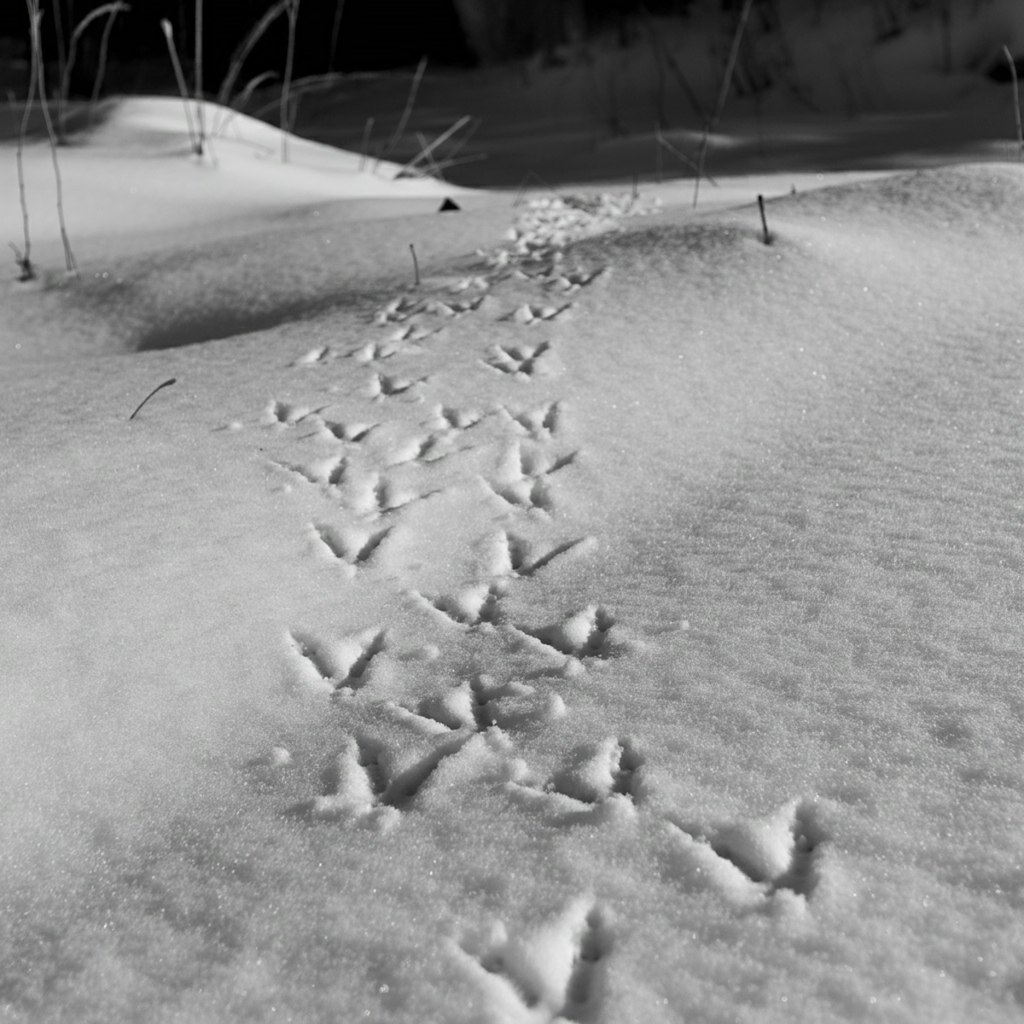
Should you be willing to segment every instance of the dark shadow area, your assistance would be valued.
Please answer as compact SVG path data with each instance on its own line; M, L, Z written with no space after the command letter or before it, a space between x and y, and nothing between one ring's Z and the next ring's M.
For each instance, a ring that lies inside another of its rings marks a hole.
M423 56L442 66L467 66L476 62L453 0L299 0L295 37L294 72L298 77L335 71L379 70L413 65ZM161 27L162 20L168 21L185 73L191 82L196 42L195 3L178 0L149 0L119 14L111 26L107 43L106 82L113 90L125 90L141 64L150 61L153 75L163 78L169 90L174 88L174 77ZM274 8L274 0L256 0L250 3L206 4L202 24L203 75L208 91L216 91L241 43L266 13ZM0 56L4 65L0 82L21 92L28 72L28 21L24 0L10 0L0 21ZM59 27L66 53L76 24L108 0L55 0L43 6L42 41L46 61L56 68ZM104 18L96 18L80 36L70 82L72 95L90 96L100 63ZM268 71L283 73L288 36L287 17L277 16L247 57L243 79Z
M267 330L286 323L295 323L311 319L333 310L369 308L373 301L374 293L354 293L327 296L317 299L275 304L271 309L250 312L242 309L224 307L216 310L198 312L193 318L187 315L143 333L130 347L137 353L183 347L236 337L245 334Z

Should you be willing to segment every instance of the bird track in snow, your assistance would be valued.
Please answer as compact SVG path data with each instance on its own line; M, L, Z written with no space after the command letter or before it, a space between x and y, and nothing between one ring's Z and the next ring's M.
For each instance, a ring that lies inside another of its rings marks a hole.
M641 776L644 760L637 752L631 740L610 737L595 744L583 744L566 757L566 763L546 780L536 778L523 762L518 762L508 784L510 795L525 806L549 809L565 817L569 821L582 819L615 803L621 808L634 806L639 800L641 791Z
M302 356L293 361L292 367L314 366L319 364L323 364L334 358L334 354L329 346L319 346L309 351Z
M492 571L494 575L528 578L557 560L572 553L581 554L593 549L596 545L595 539L588 536L565 542L549 549L542 555L532 555L532 545L523 538L503 530L496 539L495 544L494 564Z
M359 422L344 423L337 421L322 419L323 429L331 437L336 440L352 444L361 444L379 425L377 424L366 424Z
M316 538L331 557L354 567L363 566L370 561L393 528L387 527L373 531L369 531L351 527L335 527L328 524L315 523L310 525Z
M301 807L304 815L321 818L391 814L410 805L444 759L458 753L469 737L493 729L534 728L567 713L560 695L518 681L496 682L483 676L403 705L385 701L391 713L423 735L441 740L429 753L396 772L381 743L365 736L351 738L323 772L320 795ZM488 485L503 500L522 509L552 510L550 476L574 464L579 452L557 455L530 442L548 442L562 429L563 405L555 399L532 409L500 406L488 412L438 405L428 432L390 449L388 466L434 462L455 450L453 439L498 412L524 439L510 450L501 469ZM466 284L479 292L446 299L401 296L384 306L373 321L389 331L347 353L372 371L367 390L374 401L415 397L429 378L379 372L377 364L399 365L405 351L425 351L414 344L438 331L437 323L480 311L490 285L506 275L501 269ZM525 539L503 531L498 538L492 570L484 581L451 593L415 596L440 619L474 630L501 624L504 591L516 578L527 579L563 558L589 550L597 541L586 536L536 550ZM611 945L601 913L593 904L572 926L570 966L554 997L501 967L503 953L491 951L480 962L486 972L505 979L526 1008L546 1007L537 1020L590 1020L594 1011L595 971ZM613 802L635 803L642 761L627 740L609 740L576 754L544 783L531 782L527 774L515 786L592 809ZM373 661L386 649L384 630L370 630L332 643L300 630L289 633L293 661L315 690L340 695L353 693L369 684ZM351 466L343 456L302 465L277 463L306 481L341 493L344 507L364 519L378 519L429 494L408 494L375 470L366 473L354 451ZM604 609L591 606L559 623L538 627L508 625L509 635L577 660L609 657L612 618ZM311 523L312 541L325 556L353 569L372 564L393 529ZM267 412L270 423L290 427L312 415L318 419L320 438L359 446L380 424L345 423L319 418L319 410L275 401ZM532 344L495 345L485 363L492 369L521 381L552 370L544 361L554 351L548 340ZM547 290L571 295L603 276L607 269L569 271L554 257L539 283ZM508 318L524 326L563 317L573 304L519 304ZM293 365L319 365L339 357L326 345L308 353Z
M747 900L770 897L781 891L788 891L805 898L812 896L820 875L822 850L827 841L827 835L818 822L817 810L813 801L793 800L766 817L746 819L710 827L672 821L669 823L687 843L686 852L698 861L698 870L703 869L733 896Z
M388 468L416 463L428 465L439 462L458 450L454 445L454 438L457 432L441 428L425 435L410 435L395 446L387 462Z
M476 296L445 300L434 298L418 298L400 297L392 300L374 314L373 322L379 326L384 326L405 323L411 319L427 316L445 319L455 319L477 309L484 300L485 294Z
M588 607L567 617L559 623L540 627L531 627L520 625L514 627L518 632L531 640L559 654L582 660L589 658L605 659L612 655L612 647L609 634L616 621L604 608L595 606Z
M497 583L480 583L463 588L455 593L433 597L416 592L416 596L429 608L455 624L472 628L497 622L499 617L499 602L504 593L504 588Z
M526 450L517 440L502 460L495 481L488 481L488 485L495 494L509 504L529 510L538 509L544 512L552 511L554 504L549 478L556 473L574 464L580 452L576 451L562 456L554 456L540 449Z
M428 734L462 731L482 732L494 726L506 731L528 729L554 721L566 714L565 704L559 694L541 691L521 681L498 683L485 675L470 681L465 681L440 693L421 700L413 707L391 704L392 713L418 731Z
M343 457L328 457L306 465L276 460L269 460L272 465L292 475L300 477L305 482L319 486L328 491L333 491L341 487L346 477L347 467L347 460Z
M351 351L348 356L359 363L381 362L393 358L404 350L398 346L397 341L387 341L383 342L369 342Z
M384 630L369 630L337 640L326 640L300 630L292 630L288 635L292 656L301 677L313 690L330 694L351 694L367 686L372 662L386 648L386 634Z
M522 304L503 318L521 325L528 326L544 322L549 322L564 317L572 307L572 303L567 303L557 307L548 305L541 306L528 303Z
M526 478L506 484L487 484L495 495L510 505L529 511L535 510L549 514L554 508L554 502L548 482L541 478Z
M288 815L323 821L370 819L385 827L393 825L399 812L407 810L427 783L442 761L459 753L470 738L470 733L446 737L434 745L427 753L401 768L389 764L388 752L384 743L370 736L348 736L339 752L331 758L321 775L320 793L289 808Z
M557 431L561 417L561 406L559 402L555 401L533 410L515 412L506 406L501 406L500 411L518 428L533 438L540 440L546 440L554 436Z
M381 519L415 502L425 500L440 492L436 489L420 493L408 490L377 472L371 472L358 477L354 475L348 480L343 496L343 504L347 510L366 520Z
M484 363L491 368L506 375L530 379L537 371L538 361L551 350L551 344L545 341L535 346L524 345L506 346L496 345L491 355Z
M484 418L484 414L476 409L462 410L440 404L435 411L435 419L440 429L450 431L466 431L481 423Z
M272 426L294 426L316 411L306 406L280 401L272 400L265 411L264 420Z
M561 271L553 271L546 275L543 281L544 286L552 290L568 295L590 286L596 282L605 279L609 271L609 267L601 267L592 271L583 270Z
M367 386L367 393L369 397L378 401L413 394L419 385L426 383L428 377L413 379L391 375L375 373Z
M500 921L483 940L466 940L456 951L472 967L488 998L495 1019L552 1024L571 1021L580 1024L598 1019L600 1011L604 964L612 952L614 937L606 912L592 900L579 900L557 919L526 936L510 936Z

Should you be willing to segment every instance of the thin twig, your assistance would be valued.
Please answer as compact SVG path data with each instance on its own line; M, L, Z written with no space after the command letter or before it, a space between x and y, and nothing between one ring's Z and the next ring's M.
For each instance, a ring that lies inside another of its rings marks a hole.
M194 59L194 97L196 105L196 115L198 146L196 155L203 156L205 133L203 99L203 0L195 0Z
M285 69L281 97L281 156L283 164L288 162L288 135L292 126L292 120L290 108L290 98L291 80L293 71L296 28L300 0L289 0L287 8L288 30L289 28Z
M771 242L771 235L768 228L766 217L764 198L762 194L758 194L757 199L763 230L763 243L768 246Z
M58 81L62 79L67 65L67 55L64 34L62 0L54 0L53 9L54 34L57 47Z
M397 145L409 121L427 65L427 57L424 56L419 63L412 83L406 105L391 141L391 146Z
M342 20L345 4L345 0L336 0L335 14L332 27L330 50L329 68L332 72L336 70L336 58Z
M29 226L29 215L26 194L24 170L24 146L30 120L32 102L34 97L37 78L35 65L36 55L33 49L30 58L31 62L29 88L25 106L19 129L16 156L18 182L23 224L24 251L19 251L12 242L11 246L15 253L20 272L19 280L26 281L35 279L35 271L31 259L31 246Z
M192 152L197 155L201 155L202 149L193 122L187 87L181 65L173 39L173 29L168 19L162 19L160 24L167 44L183 103Z
M176 378L171 378L166 380L153 389L139 404L129 417L129 421L133 420L138 413L151 398L161 390L176 383Z
M469 142L474 136L482 122L479 118L475 118L465 132L461 134L459 138L453 142L446 158L444 159L449 160L460 152Z
M1009 65L1013 90L1014 110L1019 152L1018 159L1024 162L1024 128L1022 128L1022 121L1019 86L1016 65L1008 46L1004 45L1003 50Z
M109 49L109 42L116 16L119 11L129 12L131 7L127 3L113 4L113 9L103 29L100 45L96 75L94 81L94 86L90 101L90 118L99 98L105 74Z
M667 64L674 74L689 102L694 111L703 119L706 115L694 90L687 79L683 70L669 49L664 51Z
M711 119L705 123L698 159L698 168L694 191L693 207L696 208L698 201L700 184L706 157L710 134L716 127L726 103L737 61L744 32L754 0L745 0L737 25L726 66L720 91Z
M459 119L446 130L439 135L430 143L421 142L421 150L414 158L401 167L398 173L400 175L409 173L421 162L426 160L432 163L431 155L436 148L441 145L473 119L468 114Z
M71 76L76 60L79 39L92 22L106 15L109 19L101 45L100 61L91 102L95 105L105 64L105 45L112 22L117 13L130 10L129 5L116 0L116 2L107 3L86 14L78 23L72 32L67 55L60 81L57 110L57 122L59 138L64 141L67 116L66 108L68 103Z
M342 77L336 73L328 73L308 76L292 80L289 90L293 111L297 100L310 92L323 88L327 88ZM279 111L281 102L280 96L251 112L250 116L256 119L261 119L275 109Z
M292 129L291 97L292 81L292 71L295 66L295 28L299 18L299 0L289 0L288 9L288 52L285 58L285 77L281 87L281 163L288 164L288 134Z
M72 69L75 62L77 42L79 37L86 26L96 17L100 16L98 11L94 11L84 17L75 28L72 33L66 57L62 51L58 53L58 63L60 72L57 96L57 118L58 134L62 144L65 140L66 112L70 88L70 78ZM60 0L56 1L56 11L60 12ZM59 43L58 50L62 49Z
M483 153L472 154L459 158L446 158L442 160L432 160L430 166L435 169L439 174L449 168L466 165L466 164L479 162L488 159L488 155ZM422 178L425 174L413 172L407 175L399 174L395 180L399 180L403 177L414 178Z
M427 64L427 58L425 55L419 62L411 84L405 107L394 133L378 159L376 167L397 145L409 121Z
M458 158L447 157L442 160L432 160L431 162L433 167L440 171L453 167L482 161L488 159L488 155L484 153L477 153Z
M215 118L211 132L211 136L221 136L236 116L241 113L255 90L266 81L277 77L277 72L271 71L266 71L252 78L232 101L232 109L224 109L223 115Z
M286 9L291 0L280 0L264 13L232 55L228 73L225 77L218 92L217 100L220 105L226 107L230 104L235 83L250 52L268 28Z
M656 20L642 1L639 6L641 17L648 32L652 49L660 65L662 61L672 71L689 103L701 121L706 120L707 116L696 94L672 53L670 47L663 45L660 39L659 30ZM659 103L658 117L659 123L663 120ZM659 81L659 93L663 90Z
M443 175L430 153L428 141L422 132L417 132L416 137L417 141L420 146L426 162L425 174L433 176L443 180ZM410 172L405 168L401 168L395 178L408 176Z
M419 266L414 244L410 243L409 247L412 257L414 268L414 273L415 285L418 289L420 285L420 275Z
M367 117L360 149L361 151L359 166L359 171L361 172L365 169L365 164L369 150L370 139L375 121L374 117Z
M655 134L658 144L674 155L681 161L699 174L702 172L697 163L683 153L663 136L661 129L656 127ZM717 187L717 181L710 175L704 173L703 176L713 186Z
M35 53L35 62L38 75L38 86L42 114L48 135L55 178L56 190L56 204L60 233L65 256L67 273L76 275L78 270L67 233L64 213L62 181L57 150L58 144L55 128L50 115L45 88L45 72L42 55L40 27L42 15L38 5L39 0L26 0L31 19L32 46Z

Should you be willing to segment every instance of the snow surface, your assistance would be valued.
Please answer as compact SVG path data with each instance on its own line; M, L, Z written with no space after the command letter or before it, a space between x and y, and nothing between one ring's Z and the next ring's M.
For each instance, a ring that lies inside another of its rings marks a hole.
M716 1022L806 1020L1011 1021L1024 1010L1022 632L1024 339L1019 302L1024 169L1011 163L957 166L811 188L789 175L752 182L743 202L690 213L688 183L582 200L461 194L466 213L435 215L441 185L401 182L397 211L330 202L332 196L394 193L340 153L335 177L309 162L251 164L222 142L217 166L195 164L160 103L129 101L65 164L82 280L3 284L1 519L0 1017L6 1021ZM100 185L123 180L151 165L156 185L134 205ZM39 218L39 262L59 265L55 233ZM751 199L768 194L769 246ZM416 243L424 277L414 286L408 244ZM173 378L134 418L128 415L157 384Z

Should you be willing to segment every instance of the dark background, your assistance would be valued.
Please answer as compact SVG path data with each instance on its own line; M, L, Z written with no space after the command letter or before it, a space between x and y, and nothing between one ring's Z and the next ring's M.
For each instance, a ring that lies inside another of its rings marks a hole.
M337 5L333 0L301 0L297 24L295 73L301 75L325 72L378 69L415 64L424 54L440 63L465 66L474 62L451 0L345 0L332 68L331 44ZM116 67L156 60L172 84L170 65L160 23L165 18L173 25L176 45L186 70L191 67L194 47L195 0L134 0L130 12L117 15L110 38L110 65L116 78ZM214 91L228 68L232 53L267 9L273 6L272 0L205 0L203 58L205 79ZM246 61L242 81L265 70L283 71L288 22L281 16L268 30ZM6 50L15 57L25 57L28 22L24 0L0 0L0 35L11 41ZM75 24L92 9L102 6L104 0L62 0L61 22L67 40ZM103 28L104 19L93 22L84 34L78 59L83 63L82 78L87 78ZM43 48L49 60L57 54L53 3L43 4Z
M455 0L343 0L336 47L333 43L339 0L301 0L297 26L295 75L300 76L335 71L375 70L411 66L427 55L432 65L467 66L547 51L580 36L649 13L686 13L692 0L476 0L476 5L488 10L487 38L468 30ZM131 88L132 66L135 78L146 78L141 66L148 62L157 82L140 80L138 86L151 88L166 76L168 89L174 87L160 20L171 22L182 63L189 73L194 48L195 0L135 0L129 12L117 16L110 38L108 87ZM273 0L205 0L203 61L206 92L215 92L229 65L232 54L255 23L273 4ZM43 47L48 61L56 60L58 20L66 46L74 25L104 0L43 0ZM19 65L27 57L27 14L24 0L0 0L0 38L6 40L0 58ZM283 71L287 23L283 16L272 25L246 61L240 84L263 71ZM98 19L84 32L77 57L76 91L89 91L105 19ZM739 0L719 0L723 11L735 7Z

